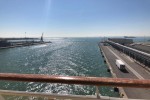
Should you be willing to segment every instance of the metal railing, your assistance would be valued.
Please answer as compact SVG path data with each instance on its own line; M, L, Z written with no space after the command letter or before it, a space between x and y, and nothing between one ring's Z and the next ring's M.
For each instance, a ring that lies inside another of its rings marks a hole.
M124 87L139 88L150 88L150 80L137 79L119 78L113 78L95 77L91 77L73 76L58 76L48 75L30 74L24 74L6 73L0 73L0 80L14 81L31 82L38 82L55 83L72 84L88 85L92 85L97 87L102 86L120 87ZM54 94L36 93L30 93L18 91L12 91L0 90L0 94L11 94L15 95L36 96L44 96L52 98L59 98L67 99L65 98L77 99L81 99L85 98L90 99L98 99L102 98L100 97L98 89L97 90L97 96L96 98L91 96L91 97L78 96L66 95L65 96L61 95ZM110 100L110 97L109 98Z

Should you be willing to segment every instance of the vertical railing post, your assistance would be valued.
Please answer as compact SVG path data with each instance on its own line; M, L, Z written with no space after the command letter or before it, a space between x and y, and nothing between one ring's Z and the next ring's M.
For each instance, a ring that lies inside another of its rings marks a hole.
M96 95L97 99L100 99L100 93L97 85L96 88Z

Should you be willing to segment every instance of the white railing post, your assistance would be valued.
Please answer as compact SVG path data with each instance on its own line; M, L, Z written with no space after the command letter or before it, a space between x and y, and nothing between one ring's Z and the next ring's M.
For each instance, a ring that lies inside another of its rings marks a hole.
M97 99L100 99L100 93L97 85L96 88L96 95Z

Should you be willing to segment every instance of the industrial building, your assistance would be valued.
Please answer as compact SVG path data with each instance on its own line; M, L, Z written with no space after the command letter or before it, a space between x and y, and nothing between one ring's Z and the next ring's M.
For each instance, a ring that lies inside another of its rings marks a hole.
M123 44L121 45L132 44L133 42L133 40L132 39L120 38L108 38L109 41L112 41L116 43Z

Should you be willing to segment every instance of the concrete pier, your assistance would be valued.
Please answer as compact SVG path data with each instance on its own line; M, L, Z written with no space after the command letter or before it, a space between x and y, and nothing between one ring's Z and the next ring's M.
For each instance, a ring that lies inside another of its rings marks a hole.
M113 48L112 46L101 43L100 42L99 46L105 58L106 62L108 65L110 69L113 76L113 77L122 78L140 79L150 79L150 72L145 69L146 68L141 67L141 65L137 64L134 60L125 54ZM150 99L150 90L146 89L129 88L119 88L120 92L120 94L124 94L122 96L126 98L139 99ZM126 67L126 70L124 71L119 70L115 63L116 58L121 60L125 63Z
M124 53L131 57L137 61L141 64L145 65L145 67L150 68L150 54L136 49L130 48L132 47L125 46L115 42L111 41L106 41L106 42L119 51Z

